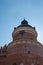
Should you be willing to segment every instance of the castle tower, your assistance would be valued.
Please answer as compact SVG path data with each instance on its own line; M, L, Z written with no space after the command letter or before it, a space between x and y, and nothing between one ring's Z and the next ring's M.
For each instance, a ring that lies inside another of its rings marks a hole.
M12 38L13 38L12 42L8 44L7 49L6 59L5 63L7 63L4 65L43 65L43 47L40 42L37 41L37 37L38 35L36 30L35 27L33 27L27 23L29 22L24 19L25 20L21 21L21 24L19 26L15 27L13 33L12 34Z
M24 19L21 23L21 25L17 26L19 27L14 28L14 30L12 34L13 40L8 46L8 50L6 51L8 51L7 58L8 64L6 65L43 65L42 62L43 64L43 48L41 44L37 41L37 33L34 26L33 28L32 26L28 24L28 22Z

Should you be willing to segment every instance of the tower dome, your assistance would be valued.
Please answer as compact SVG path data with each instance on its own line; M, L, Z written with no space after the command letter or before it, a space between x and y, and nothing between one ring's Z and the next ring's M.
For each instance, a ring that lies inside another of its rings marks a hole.
M34 26L33 28L32 26L28 24L28 21L24 19L25 20L21 21L21 24L15 28L12 34L13 40L16 40L14 39L19 40L24 38L25 39L31 39L36 40L37 38L37 33ZM23 36L20 36L21 35ZM22 38L21 39L21 37L22 37Z
M21 23L21 25L28 25L28 22L24 19Z
M27 23L29 22L24 19L25 20L21 21L21 24L15 28L12 34L13 39L11 43L10 42L7 48L7 63L3 65L43 65L43 48L41 47L43 47L37 40L37 32L34 26L33 28L32 26Z
M28 21L24 19L25 20L21 21L21 24L16 28L23 27L29 27L34 29L35 30L33 26L32 28L32 26L28 24Z
M20 23L22 24L20 25L14 29L14 30L12 34L13 39L12 42L11 41L8 45L1 48L0 49L0 65L43 65L43 47L39 41L38 43L37 37L37 33L35 27L32 27L31 24L30 26L26 20L24 20Z

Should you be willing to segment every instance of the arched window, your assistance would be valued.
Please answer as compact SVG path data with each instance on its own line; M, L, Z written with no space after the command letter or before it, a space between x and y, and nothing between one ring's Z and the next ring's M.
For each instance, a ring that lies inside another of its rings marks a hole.
M20 35L24 35L25 31L20 31L19 33Z

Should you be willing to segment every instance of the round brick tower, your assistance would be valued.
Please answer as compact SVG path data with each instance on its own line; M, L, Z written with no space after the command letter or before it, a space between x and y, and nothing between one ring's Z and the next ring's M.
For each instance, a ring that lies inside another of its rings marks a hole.
M21 25L17 26L19 27L14 28L14 30L12 34L13 40L11 43L10 42L7 48L7 54L6 65L43 65L43 47L37 40L37 33L35 27L32 27L32 26L28 24L28 22L24 19L21 23Z

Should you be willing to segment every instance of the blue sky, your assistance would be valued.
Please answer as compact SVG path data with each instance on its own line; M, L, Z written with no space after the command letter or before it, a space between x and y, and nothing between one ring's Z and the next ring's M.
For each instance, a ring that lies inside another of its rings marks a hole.
M14 27L18 27L16 26L20 25L21 21L25 18L28 22L28 23L34 27L35 26L38 33L38 41L42 43L43 45L43 0L0 0L0 46L4 46L6 44L10 44L8 43L12 41L12 33L14 29Z

